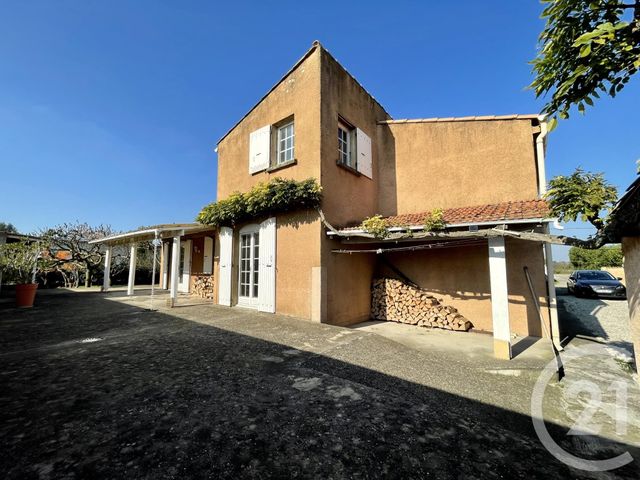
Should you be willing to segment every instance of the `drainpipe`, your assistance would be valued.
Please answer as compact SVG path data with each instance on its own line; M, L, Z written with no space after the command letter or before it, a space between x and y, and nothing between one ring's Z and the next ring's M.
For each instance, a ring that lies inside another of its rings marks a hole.
M547 124L545 121L545 116L542 115L538 117L540 124L540 132L536 139L536 156L538 176L538 189L540 198L546 193L546 184L545 161L545 140L548 132L547 128Z

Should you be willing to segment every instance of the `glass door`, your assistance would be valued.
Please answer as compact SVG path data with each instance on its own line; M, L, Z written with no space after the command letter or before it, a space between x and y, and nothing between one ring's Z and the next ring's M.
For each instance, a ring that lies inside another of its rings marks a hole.
M259 258L260 260L259 230L256 228L249 231L244 231L240 233L239 264L239 297L238 304L242 306L256 308L258 304L259 284Z

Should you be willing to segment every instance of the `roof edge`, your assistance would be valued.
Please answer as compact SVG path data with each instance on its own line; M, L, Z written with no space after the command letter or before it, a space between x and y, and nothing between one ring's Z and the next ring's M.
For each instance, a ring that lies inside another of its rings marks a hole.
M284 81L318 48L322 48L320 42L316 40L313 43L310 49L286 72L257 102L215 143L218 145L241 123Z
M380 125L389 124L401 124L424 123L435 123L458 122L481 121L493 121L516 120L536 120L540 122L544 121L545 116L536 114L511 114L507 115L498 115L476 116L454 117L436 117L430 118L408 119L386 120L376 122Z

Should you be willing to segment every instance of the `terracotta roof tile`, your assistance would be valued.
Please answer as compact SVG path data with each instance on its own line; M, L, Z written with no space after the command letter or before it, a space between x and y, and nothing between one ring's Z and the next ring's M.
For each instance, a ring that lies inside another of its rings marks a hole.
M541 199L536 200L504 202L502 203L445 209L443 217L445 222L450 225L457 224L492 222L498 222L504 220L521 220L546 218L550 215L549 207L546 201ZM431 212L420 212L422 213L406 214L386 217L388 225L392 227L409 226L422 226ZM356 229L359 227L353 227L349 229Z

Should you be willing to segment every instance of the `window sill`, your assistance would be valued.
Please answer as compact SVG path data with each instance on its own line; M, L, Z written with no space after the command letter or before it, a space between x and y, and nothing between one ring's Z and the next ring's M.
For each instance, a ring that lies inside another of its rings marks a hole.
M294 159L283 163L269 167L265 172L270 173L286 168L297 164L297 161L298 160Z
M339 160L337 160L336 163L340 168L344 169L353 174L357 176L362 176L362 175L359 171L352 167L345 164Z

